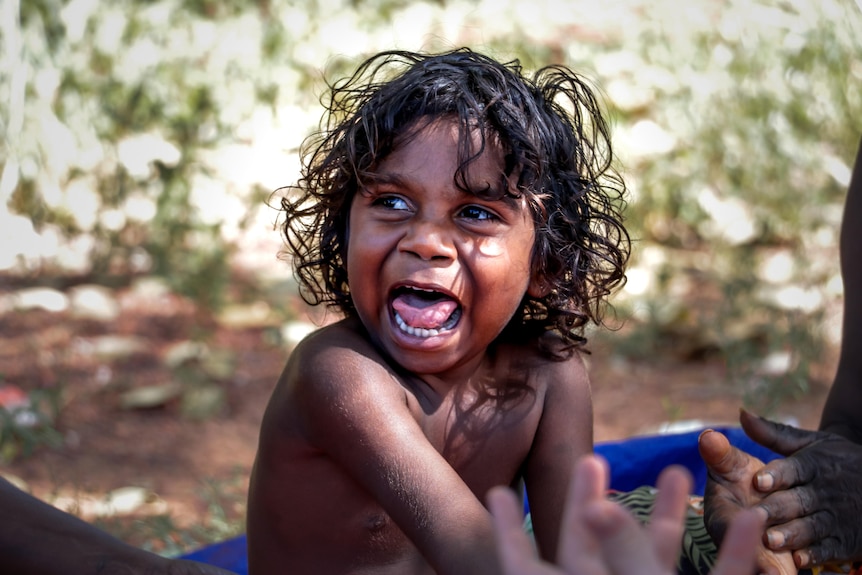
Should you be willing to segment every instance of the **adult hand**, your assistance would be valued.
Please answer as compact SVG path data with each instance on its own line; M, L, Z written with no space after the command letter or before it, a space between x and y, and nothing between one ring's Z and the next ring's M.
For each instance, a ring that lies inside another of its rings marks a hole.
M659 492L649 526L644 528L623 507L606 499L608 476L606 463L595 456L587 456L579 461L575 468L569 490L560 540L557 565L550 565L538 559L528 538L523 530L521 509L512 492L503 488L494 488L488 495L504 575L626 575L633 572L642 575L670 575L676 573L675 562L679 552L688 492L691 486L691 478L684 469L676 467L667 468L658 479ZM744 511L732 524L712 575L734 575L751 571L754 564L754 549L762 524L756 513Z
M704 500L704 520L707 531L722 549L726 543L726 531L734 517L744 510L753 508L763 522L768 514L759 505L767 496L754 488L754 477L763 467L762 461L732 446L724 435L717 431L707 430L702 433L698 440L699 451L709 471ZM758 572L773 575L795 575L797 571L791 551L773 551L766 548L762 541L762 536L755 535Z
M754 475L754 486L764 497L758 505L766 511L768 547L774 550L794 550L794 559L800 568L829 562L852 561L862 558L862 453L862 446L834 433L802 430L763 419L743 411L740 418L743 429L754 441L788 457L770 462Z

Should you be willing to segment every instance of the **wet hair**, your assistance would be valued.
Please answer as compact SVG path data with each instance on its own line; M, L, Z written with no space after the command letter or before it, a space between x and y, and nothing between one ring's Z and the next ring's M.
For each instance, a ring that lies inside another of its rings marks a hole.
M526 294L520 309L504 332L507 338L534 338L550 331L559 333L572 348L585 344L584 328L590 321L600 325L609 294L625 282L625 268L630 252L630 239L623 225L625 184L614 169L608 127L600 112L596 98L585 80L563 65L547 66L526 77L518 60L504 63L465 48L437 54L386 51L366 59L351 76L331 84L322 102L326 109L319 132L304 142L302 174L296 185L279 190L285 219L281 225L303 298L311 305L324 304L354 316L346 266L349 208L364 179L393 149L427 123L446 117L460 124L458 169L454 175L455 185L473 195L493 192L467 188L468 165L481 154L487 141L500 146L505 154L504 176L517 182L515 186L504 185L502 195L527 201L536 229L532 258L532 273L543 281L547 294L537 299ZM477 129L480 136L478 148L472 143Z

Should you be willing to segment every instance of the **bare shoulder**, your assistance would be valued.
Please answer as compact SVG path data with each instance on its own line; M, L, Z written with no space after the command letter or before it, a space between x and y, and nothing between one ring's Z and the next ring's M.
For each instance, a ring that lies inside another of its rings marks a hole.
M336 385L340 389L357 383L369 377L387 376L391 378L395 375L378 352L365 336L357 321L348 319L322 328L309 335L293 350L278 384L292 389L309 387L322 391L329 390L328 385Z
M390 402L404 403L404 391L395 374L352 320L345 320L320 329L305 338L293 351L271 397L262 426L265 430L271 425L293 427L292 431L307 434L330 419L343 421L348 411L369 401L384 405Z
M509 361L526 367L528 381L535 390L541 393L553 392L582 393L589 394L590 385L587 367L582 354L578 349L567 347L562 338L549 334L544 342L546 347L505 345L499 350L499 355L509 358Z

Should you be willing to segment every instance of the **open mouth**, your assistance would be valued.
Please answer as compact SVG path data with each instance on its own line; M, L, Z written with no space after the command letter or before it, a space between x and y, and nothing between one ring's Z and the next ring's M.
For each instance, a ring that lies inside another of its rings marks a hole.
M392 302L395 321L400 330L412 336L424 338L434 337L452 329L459 322L461 315L461 308L457 301L446 295L437 291L404 286L396 289Z

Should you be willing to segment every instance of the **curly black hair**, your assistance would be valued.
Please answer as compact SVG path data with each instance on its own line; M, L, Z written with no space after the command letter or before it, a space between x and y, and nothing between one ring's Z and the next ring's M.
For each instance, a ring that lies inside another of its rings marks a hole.
M623 225L625 184L613 167L609 130L587 81L563 65L547 66L526 77L518 60L502 63L466 48L436 54L386 51L365 60L350 77L330 84L322 102L326 109L319 132L306 140L301 151L304 166L298 184L278 190L285 219L281 226L304 300L313 305L324 303L350 316L354 314L345 261L349 208L364 178L420 122L449 117L460 124L459 169L454 176L457 185L467 192L465 172L471 161L480 155L489 136L501 145L506 157L505 176L516 175L517 187L504 193L525 198L537 228L532 257L533 270L544 280L548 294L538 299L527 295L505 333L529 337L556 330L573 348L585 345L584 328L591 321L600 325L608 294L625 282L625 268L630 252L630 239ZM470 134L478 128L482 140L478 152L470 143Z

